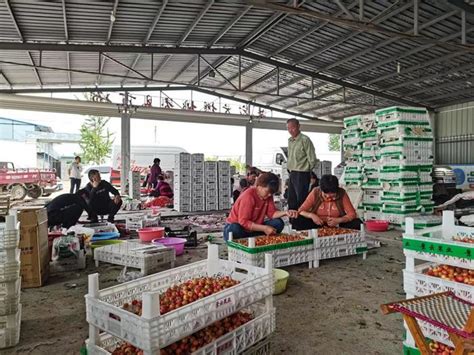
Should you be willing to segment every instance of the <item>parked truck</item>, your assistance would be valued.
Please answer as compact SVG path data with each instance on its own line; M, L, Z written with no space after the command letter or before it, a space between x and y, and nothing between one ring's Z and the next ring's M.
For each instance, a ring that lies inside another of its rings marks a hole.
M46 196L57 190L58 188L56 172L53 170L48 170L33 168L28 168L16 169L12 162L0 162L0 191L10 193L12 200L21 200L28 196L32 198L39 198L41 195Z

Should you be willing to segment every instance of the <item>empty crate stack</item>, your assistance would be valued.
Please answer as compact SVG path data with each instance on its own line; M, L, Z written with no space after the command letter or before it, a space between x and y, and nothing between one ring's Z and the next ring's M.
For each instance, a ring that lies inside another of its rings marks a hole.
M223 210L230 209L231 203L231 184L230 165L230 161L218 161L218 204L219 210Z
M381 198L382 206L382 218L397 226L401 226L406 216L415 216L425 213L432 214L434 207L432 200L432 191L433 187L431 173L433 165L433 153L432 149L433 139L428 112L423 108L397 107L376 110L376 114L380 144L380 179L383 188Z
M191 155L188 153L181 153L175 157L174 187L174 207L177 211L184 212L191 212L192 185L191 164Z
M191 157L192 191L191 211L205 211L205 201L204 170L204 154L201 153L191 154Z
M362 185L363 193L362 204L364 211L364 215L363 216L365 220L380 219L382 207L381 198L381 192L382 186L380 182L380 158L379 135L378 137L375 115L365 115L361 117L361 133L363 181Z
M330 161L319 161L316 166L315 172L316 176L320 179L322 175L328 175L332 174L332 162Z
M403 236L403 250L406 260L406 267L403 271L403 277L404 289L407 299L417 297L425 296L436 293L448 291L453 292L456 296L469 302L474 302L474 286L472 282L472 270L474 270L474 228L455 225L454 211L444 211L441 225L427 229L417 229L417 218L406 218L406 230ZM418 321L425 337L431 341L435 341L441 344L452 347L452 342L445 330L425 322ZM420 354L409 331L404 342L404 353L412 355ZM439 221L428 221L434 223Z
M205 178L204 176L205 186L205 203L206 211L218 210L219 206L218 193L218 169L216 161L206 161L204 164L204 170Z
M139 200L140 200L141 192L141 187L140 172L138 171L131 171L129 175L129 195L132 199Z
M6 216L6 223L0 224L0 349L17 345L20 337L21 312L20 295L21 282L20 275L20 251L18 247L19 241L19 230L18 230L15 216Z

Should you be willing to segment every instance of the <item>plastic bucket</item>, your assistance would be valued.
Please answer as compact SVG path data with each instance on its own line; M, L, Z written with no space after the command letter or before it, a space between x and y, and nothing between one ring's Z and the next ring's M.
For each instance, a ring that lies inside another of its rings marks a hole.
M383 232L388 230L389 222L384 220L372 220L370 221L366 221L365 224L368 231L377 232Z
M150 242L156 239L164 238L165 234L165 228L163 227L146 227L148 228L143 228L138 230L138 234L141 241L146 242Z
M283 293L286 290L287 286L287 282L289 277L289 273L287 271L280 269L273 269L274 281L274 290L273 294L276 295Z
M176 256L182 255L184 252L184 246L187 240L183 238L162 238L160 239L156 239L151 242L154 244L160 244L165 246L174 248L176 252Z

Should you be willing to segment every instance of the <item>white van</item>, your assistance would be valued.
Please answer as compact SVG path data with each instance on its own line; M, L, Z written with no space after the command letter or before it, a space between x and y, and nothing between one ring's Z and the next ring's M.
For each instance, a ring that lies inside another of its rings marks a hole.
M159 158L161 161L160 165L163 171L170 170L175 170L175 156L182 152L187 152L186 150L180 147L172 146L131 146L130 161L131 168L140 168L145 169L152 165L155 158ZM120 146L114 146L112 152L112 165L115 170L120 170L121 164L121 150Z

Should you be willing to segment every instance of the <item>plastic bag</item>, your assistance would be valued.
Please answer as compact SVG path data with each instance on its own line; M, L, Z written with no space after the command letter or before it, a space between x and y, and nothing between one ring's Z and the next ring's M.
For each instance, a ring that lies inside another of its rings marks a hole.
M71 257L75 256L74 257L78 258L80 250L81 250L80 239L74 235L66 235L68 236L63 236L53 239L52 257L52 261L54 261Z
M142 272L138 271L133 271L127 272L127 267L124 267L117 278L117 281L121 283L122 283L134 280L145 276Z

